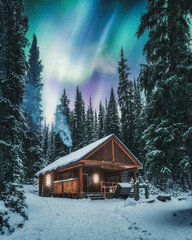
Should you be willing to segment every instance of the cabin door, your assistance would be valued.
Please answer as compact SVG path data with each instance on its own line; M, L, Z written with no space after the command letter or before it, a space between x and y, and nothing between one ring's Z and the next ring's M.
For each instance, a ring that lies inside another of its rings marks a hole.
M83 192L88 192L88 175L89 174L85 173L83 175Z

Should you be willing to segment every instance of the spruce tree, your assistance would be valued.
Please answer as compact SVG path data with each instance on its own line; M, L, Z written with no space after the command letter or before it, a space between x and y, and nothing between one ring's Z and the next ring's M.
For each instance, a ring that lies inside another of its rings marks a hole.
M144 54L146 55L147 65L143 67L140 78L146 94L147 104L146 108L148 123L148 127L145 131L144 137L145 143L147 169L150 177L160 184L164 183L169 179L176 181L184 182L184 180L190 181L192 169L191 154L188 143L191 135L192 117L192 83L191 79L192 73L192 57L190 45L190 18L192 15L192 2L189 0L184 1L176 0L159 0L155 1L149 0L146 13L141 18L141 23L138 29L137 36L142 36L145 31L149 31L149 39L145 45L144 50Z
M96 141L97 139L96 131L95 127L95 123L94 112L93 110L91 97L90 96L89 104L87 112L86 125L86 136L87 144L89 144Z
M132 81L128 81L128 100L127 104L128 108L128 112L127 117L128 117L127 122L127 145L131 151L132 150L135 154L134 140L135 136L135 123L134 106L134 92L133 83Z
M76 150L81 148L86 145L85 130L85 104L83 100L82 95L78 88L78 86L76 90L75 106L73 114L73 123L72 134L73 146L73 150Z
M99 140L98 139L98 118L96 109L95 108L94 121L94 125L95 137L95 141Z
M61 104L63 109L63 113L66 117L67 118L67 122L69 125L70 127L70 107L69 109L70 100L69 100L65 89L64 89L60 99Z
M71 118L70 107L69 109L70 100L69 100L65 89L64 89L60 99L60 103L57 107L56 114L55 128L56 132L55 141L55 154L56 158L66 155L69 151L69 146L67 142L65 144L61 138L60 133L61 129L65 133L70 140L71 142L71 126L72 128Z
M55 138L54 125L52 124L49 134L48 143L48 151L47 149L48 160L47 164L49 164L55 161L56 160L55 153Z
M134 152L134 123L134 98L133 85L132 81L128 79L128 78L130 74L130 69L127 64L127 60L124 55L123 47L121 47L120 56L120 60L118 63L118 72L119 76L118 89L118 102L120 107L121 117L122 138L125 145Z
M43 87L41 74L43 69L43 66L40 59L40 53L39 48L37 42L37 38L35 34L33 35L33 39L29 53L29 58L28 62L29 68L27 73L26 82L26 87L25 102L24 107L26 119L31 131L35 131L39 133L40 132L43 118L42 115L42 111L41 92Z
M29 66L26 79L26 86L25 101L23 105L25 119L27 124L25 128L25 142L24 146L25 158L24 162L25 172L25 178L27 182L33 181L36 172L42 168L44 160L43 152L41 146L40 138L41 134L42 120L43 119L42 114L41 92L43 87L41 75L43 67L40 58L40 54L36 36L34 33L32 43L29 51L29 55L28 66Z
M21 214L25 218L27 218L25 212L25 199L21 183L23 176L23 167L21 158L22 154L23 140L22 142L23 120L21 105L22 104L25 90L25 85L24 78L27 67L25 52L25 48L27 44L26 34L28 29L28 21L24 14L23 4L21 0L0 0L0 17L1 31L0 36L1 40L0 49L0 60L1 64L0 71L0 147L0 179L1 177L0 186L0 197L4 202L6 207L9 207L10 210Z
M55 125L54 129L55 133L55 158L57 159L64 156L68 153L68 149L64 143L61 137L60 132L60 131L64 129L60 129L60 125L61 127L63 124L63 112L64 110L62 105L60 104L58 104L56 108L55 119Z
M143 162L143 153L144 143L142 137L143 136L143 132L145 129L145 117L143 109L143 105L141 97L141 92L138 80L134 79L134 147L133 151L136 156Z
M118 112L116 99L115 96L113 88L111 88L110 98L109 103L107 107L107 112L105 121L106 127L105 126L106 131L106 135L113 134L114 134L118 137L121 138L120 123Z
M105 110L102 104L102 102L100 102L99 107L98 123L98 137L99 139L104 137L105 135Z
M43 153L44 163L46 166L49 161L48 156L49 140L49 125L46 124L46 120L45 119L44 125L42 131L42 147Z

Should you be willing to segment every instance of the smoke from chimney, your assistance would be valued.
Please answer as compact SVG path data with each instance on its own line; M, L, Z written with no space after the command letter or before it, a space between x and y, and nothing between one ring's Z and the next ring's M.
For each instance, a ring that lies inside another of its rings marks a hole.
M65 114L62 113L59 108L60 104L57 108L56 112L55 127L55 133L60 135L60 137L64 144L65 145L69 147L73 147L72 146L71 132L69 126L67 122L67 118L66 118Z

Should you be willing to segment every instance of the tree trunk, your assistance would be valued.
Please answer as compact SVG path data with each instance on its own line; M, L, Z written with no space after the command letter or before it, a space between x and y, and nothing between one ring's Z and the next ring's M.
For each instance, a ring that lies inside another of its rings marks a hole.
M0 197L3 190L3 174L4 176L3 171L3 150L1 145L0 148Z

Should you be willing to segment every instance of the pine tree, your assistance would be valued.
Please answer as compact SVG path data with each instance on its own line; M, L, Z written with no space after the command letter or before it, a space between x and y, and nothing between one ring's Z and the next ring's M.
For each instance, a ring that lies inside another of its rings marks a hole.
M104 136L107 136L107 129L109 118L108 114L107 116L108 108L108 102L106 98L105 97L105 101L104 114Z
M23 143L22 138L23 118L21 109L25 88L24 76L27 69L27 65L25 53L25 48L27 44L26 34L28 29L27 19L24 15L23 5L21 0L8 1L6 0L0 0L0 17L1 31L0 35L1 39L0 50L0 60L1 64L0 71L0 146L0 179L1 177L0 186L0 198L3 199L6 207L13 211L21 214L25 218L27 218L25 212L25 199L21 183L23 175L23 167L21 158L22 154L22 149Z
M95 141L99 140L98 139L98 118L96 109L95 108L94 121L94 128L95 134L94 132L95 136Z
M135 135L135 123L134 106L134 94L133 83L132 81L128 81L128 100L127 104L128 108L128 112L127 117L128 117L127 122L127 145L131 151L132 150L135 154L134 140Z
M64 88L63 93L60 99L61 104L63 109L63 113L66 117L67 118L67 122L69 125L70 127L70 107L69 109L70 100L69 100L65 89Z
M24 133L23 140L24 141L23 146L24 154L23 161L24 171L24 175L25 183L29 184L34 183L35 172L36 174L44 165L44 159L43 152L41 146L41 138L39 137L40 135L33 131L32 132L26 124L23 129L24 129Z
M55 121L55 129L54 127L55 135L55 158L57 159L64 156L68 153L66 150L66 146L64 144L60 135L60 129L58 127L63 120L63 107L60 103L59 106L58 104L56 108Z
M140 25L136 36L140 37L147 29L149 32L149 39L145 45L144 50L144 54L146 55L147 65L143 67L140 79L146 93L147 105L146 109L148 122L148 127L145 131L144 138L145 140L146 160L149 177L154 179L159 183L164 183L169 179L184 181L185 178L189 183L190 176L192 171L191 152L187 143L191 135L192 117L192 83L191 79L192 71L192 56L190 46L190 18L192 14L192 2L189 0L184 1L174 0L170 0L164 1L159 0L155 1L148 1L147 12L142 16Z
M57 107L56 113L55 130L56 134L55 139L55 154L56 158L66 155L69 151L69 147L73 146L72 145L71 134L71 129L72 125L71 121L70 110L69 106L70 102L67 95L65 88L60 99L60 103Z
M107 108L106 121L106 134L108 135L113 133L114 134L118 137L121 138L120 126L120 122L118 113L117 104L115 97L114 91L112 87L111 89L110 98L109 103Z
M124 56L123 47L121 47L120 56L120 61L117 63L119 64L118 69L119 78L118 87L118 101L120 108L121 115L121 119L122 135L123 141L127 147L128 147L134 152L135 152L134 145L134 105L133 101L134 101L133 85L132 81L127 78L130 74L130 69L127 64L127 60Z
M47 152L48 158L48 164L49 164L55 161L56 160L55 153L55 137L54 126L52 123L51 129L49 133L48 144L48 151L47 149L48 154Z
M43 155L44 163L46 166L49 161L48 156L49 140L49 125L46 124L46 120L45 119L44 125L42 131L42 145Z
M73 150L76 150L81 148L86 145L85 130L85 104L83 100L82 95L78 88L78 86L76 90L75 106L73 114L73 123L72 134L73 146Z
M101 102L100 101L99 108L98 123L98 137L99 139L104 137L105 135L105 110Z
M95 126L94 111L93 113L92 101L90 97L88 109L87 111L86 126L86 136L87 144L89 144L96 141L97 139L96 131Z
M43 87L41 75L43 68L43 66L40 59L40 55L39 48L37 44L37 38L35 34L34 33L31 47L29 51L29 59L28 63L29 67L27 74L26 83L26 87L25 102L24 106L25 114L30 130L40 132L41 127L43 118L42 114L41 92Z
M24 113L26 120L27 125L25 128L25 145L24 143L25 160L23 161L25 169L25 178L27 182L33 181L36 172L42 168L44 160L43 157L43 151L41 148L40 136L41 134L42 111L41 98L41 93L43 85L41 75L43 67L40 58L39 48L37 44L37 39L34 33L31 47L29 51L29 55L28 66L29 66L26 79L26 86L25 101L23 105Z
M143 153L144 143L142 139L143 133L143 132L145 129L145 116L144 114L140 88L138 80L134 79L134 150L133 150L135 154L139 159L143 161Z

